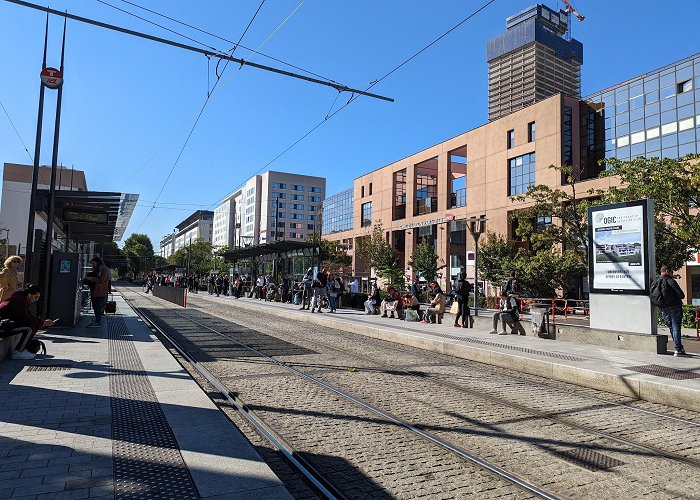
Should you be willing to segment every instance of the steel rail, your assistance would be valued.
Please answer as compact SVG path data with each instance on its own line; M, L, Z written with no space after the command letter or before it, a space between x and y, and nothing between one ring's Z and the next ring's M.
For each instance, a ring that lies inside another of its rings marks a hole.
M208 370L171 336L161 328L139 307L133 304L133 302L122 295L127 303L145 323L149 324L163 336L184 359L227 399L254 428L266 439L310 481L317 490L329 500L342 500L347 498L328 481L310 464L302 457L260 417L252 410L235 394L231 391L214 375Z
M409 431L434 444L451 452L466 461L470 462L540 498L551 500L557 500L558 497L529 483L523 479L500 468L475 455L432 434L422 430L405 421L358 398L286 363L280 361L268 355L257 349L224 334L200 322L186 316L176 311L172 311L178 316L232 342L249 351L254 353L291 372L375 414Z
M247 66L333 88L340 92L348 92L353 94L366 96L390 102L395 102L392 98L349 87L345 85L311 77L269 66L234 57L222 52L216 52L196 47L171 40L117 26L92 19L45 7L21 0L3 0L10 3L44 12L69 19L110 30L171 46L208 56L237 63L242 66Z

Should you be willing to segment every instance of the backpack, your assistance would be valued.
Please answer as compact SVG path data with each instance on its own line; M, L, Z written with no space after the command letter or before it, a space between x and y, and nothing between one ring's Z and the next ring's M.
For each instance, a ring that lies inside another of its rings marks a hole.
M664 292L662 282L666 280L659 278L653 282L651 286L649 298L652 305L658 307L662 307L665 301Z
M41 354L46 354L46 348L43 342L36 339L32 339L27 342L25 349L34 354L38 354L42 350Z

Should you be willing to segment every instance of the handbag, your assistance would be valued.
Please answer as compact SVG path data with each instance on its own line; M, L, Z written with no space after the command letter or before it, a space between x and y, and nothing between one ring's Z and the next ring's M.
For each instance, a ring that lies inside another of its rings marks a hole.
M406 312L405 320L408 321L415 322L419 321L419 315L417 311L412 309L407 309Z
M456 302L453 302L450 308L450 313L454 315L457 315L459 312L459 303L455 301Z
M105 313L108 314L116 314L116 301L112 300L108 300L105 307ZM109 297L112 298L114 297Z

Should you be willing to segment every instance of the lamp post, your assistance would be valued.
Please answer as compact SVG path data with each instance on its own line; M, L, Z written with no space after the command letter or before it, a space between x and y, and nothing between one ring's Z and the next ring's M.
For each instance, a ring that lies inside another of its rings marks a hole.
M474 315L478 317L478 298L479 294L478 275L478 242L480 237L486 230L486 225L487 219L485 215L477 217L474 216L468 219L468 228L474 240L475 247L474 256Z

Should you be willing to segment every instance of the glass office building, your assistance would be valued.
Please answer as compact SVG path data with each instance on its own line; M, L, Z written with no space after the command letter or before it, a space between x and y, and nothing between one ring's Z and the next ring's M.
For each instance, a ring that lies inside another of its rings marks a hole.
M604 121L605 137L605 157L613 157L623 160L630 160L641 156L678 158L688 154L700 152L700 53L680 61L598 92L584 98L599 115L597 119Z
M322 223L322 234L326 235L343 231L351 230L353 227L353 206L354 196L352 188L327 197L323 202Z

